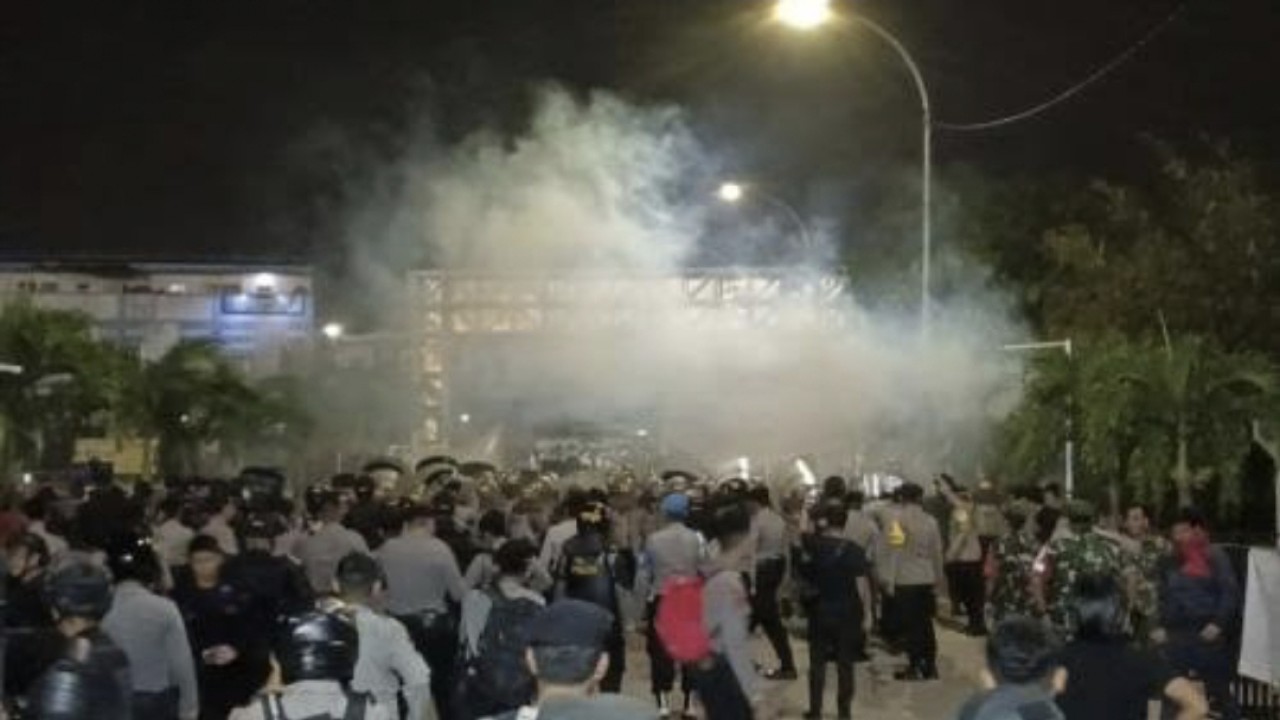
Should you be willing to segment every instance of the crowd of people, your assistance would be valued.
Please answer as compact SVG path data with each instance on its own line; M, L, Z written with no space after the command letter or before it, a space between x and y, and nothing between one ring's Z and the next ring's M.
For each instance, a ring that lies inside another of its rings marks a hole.
M1224 719L1235 720L1228 639L1240 600L1232 570L1194 510L1180 515L1168 540L1152 530L1150 511L1130 506L1120 528L1103 527L1089 503L1063 499L1055 486L998 491L984 483L972 489L943 474L931 484L897 483L870 499L841 479L779 487L739 477L717 482L676 470L643 482L621 472L560 479L432 458L408 473L389 460L308 487L297 506L285 497L283 477L259 469L236 482L175 482L158 491L139 483L128 489L101 472L84 492L44 486L0 512L8 572L4 656L5 708L10 717L174 720L423 720L703 717L713 720L763 719L776 713L770 687L799 679L792 635L807 637L808 718L823 718L827 667L835 665L835 717L852 718L856 665L874 653L903 658L895 680L927 683L940 677L935 619L949 610L961 631L988 637L987 689L958 711L963 720L1013 717L1119 719L1145 717L1147 700L1160 699L1186 719L1205 716L1201 685ZM644 636L652 704L622 696L631 633ZM774 663L758 663L752 636L760 629Z

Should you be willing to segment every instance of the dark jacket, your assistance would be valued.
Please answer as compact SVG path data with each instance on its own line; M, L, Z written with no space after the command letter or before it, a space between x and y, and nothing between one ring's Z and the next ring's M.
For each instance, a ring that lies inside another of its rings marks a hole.
M1211 622L1225 631L1234 626L1240 607L1240 588L1230 561L1220 548L1211 547L1208 555L1211 571L1208 577L1192 577L1182 573L1177 558L1171 557L1161 562L1158 573L1160 621L1163 627L1171 631L1185 630L1197 632Z

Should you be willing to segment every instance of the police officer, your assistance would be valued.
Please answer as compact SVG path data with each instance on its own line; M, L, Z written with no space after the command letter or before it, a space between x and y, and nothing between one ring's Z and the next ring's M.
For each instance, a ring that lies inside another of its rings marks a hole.
M171 718L194 719L199 715L197 680L192 653L182 616L173 601L155 594L152 590L160 575L159 560L148 540L136 535L124 535L112 542L108 549L108 565L118 584L112 604L102 623L104 630L128 657L131 670L133 709L137 717L159 720Z
M353 677L358 655L358 632L351 619L342 612L313 612L285 620L273 641L273 651L284 687L281 692L267 695L231 713L229 720L393 720L390 710L367 696L350 693L348 686Z
M388 507L379 494L378 482L370 475L365 474L356 478L353 484L355 502L347 514L344 522L345 526L361 535L370 550L377 550L386 539L387 517Z
M347 510L347 500L342 491L331 489L322 489L312 492L308 497L309 509L313 511L318 527L310 534L299 541L296 550L296 554L304 569L314 592L319 595L331 593L337 565L343 557L353 552L368 553L368 547L363 537L343 525Z
M76 699L89 707L95 720L128 720L132 719L129 658L100 627L100 622L113 602L110 580L105 569L82 557L71 557L52 572L48 586L49 602L56 621L61 644L58 660L71 660L80 675ZM36 682L31 697L44 707L48 707L56 689L64 684L62 676L68 664L55 661ZM79 697L81 691L88 697Z
M409 720L419 720L425 717L430 703L430 671L421 655L414 647L403 624L375 610L385 592L386 580L377 562L371 556L354 553L340 561L337 572L338 600L354 617L359 637L359 648L352 684L353 690L369 693L395 717L399 718L398 695L402 693L407 711L404 717Z
M301 613L313 606L314 594L301 565L288 556L279 555L274 552L276 539L287 533L288 529L284 516L269 512L255 512L248 515L240 527L243 543L243 552L227 561L223 571L227 582L247 594L249 605L247 619L253 628L253 637L268 638L279 618Z
M684 493L671 493L662 499L661 508L663 527L651 534L645 542L642 565L650 592L646 615L646 633L647 649L650 660L652 690L661 714L666 718L671 710L670 695L674 687L676 667L657 634L655 624L666 583L676 577L697 578L704 555L703 543L699 535L685 524L689 511L689 499ZM686 673L682 678L685 711L689 709L691 689L689 677Z
M467 591L453 551L433 533L437 520L431 508L418 504L406 511L404 532L381 547L376 556L387 578L387 611L404 623L416 647L431 668L432 695L441 718L453 718L452 704L454 669L458 644L457 619L448 602L460 603Z
M594 604L612 613L614 620L607 647L610 658L608 670L600 684L602 691L615 693L620 691L625 668L626 649L619 609L618 585L632 586L634 578L620 577L618 573L618 551L611 545L608 509L601 501L586 501L579 509L576 534L563 545L557 571L554 575L561 585L561 596Z
M789 547L786 521L773 509L768 486L756 484L745 491L749 509L752 513L751 530L754 553L754 578L752 600L752 627L758 625L762 627L780 663L780 667L764 672L765 677L774 680L795 680L797 676L793 655L781 616L778 594L786 573L786 558Z
M882 590L892 601L893 623L908 656L909 664L907 670L895 674L896 679L912 681L937 679L937 642L933 622L938 596L945 593L942 538L937 521L922 509L923 489L915 483L905 483L896 490L897 503L882 513L883 527L874 556Z

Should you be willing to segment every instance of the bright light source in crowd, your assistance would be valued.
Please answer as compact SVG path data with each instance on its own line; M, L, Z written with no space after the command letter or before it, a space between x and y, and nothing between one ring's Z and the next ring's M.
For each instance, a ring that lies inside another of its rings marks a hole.
M251 278L251 284L250 291L258 293L267 293L276 291L278 283L278 277L272 273L258 273Z
M459 416L460 423L465 424L469 424L471 420L471 415L464 413Z
M22 474L22 484L26 485L30 485L34 482L34 478L33 474L28 472Z
M334 322L323 325L322 332L325 337L331 340L335 340L343 336L345 330L342 324Z
M778 0L774 9L774 16L775 20L798 30L812 30L822 25L830 19L832 15L830 0Z
M800 473L803 482L806 486L811 487L816 486L817 482L816 477L808 465L803 459L797 458L795 462L796 470Z
M650 432L646 429L643 428L636 431L636 436L640 438L644 438L648 437L649 433Z
M741 184L732 182L725 182L718 188L717 195L722 201L730 203L735 203L741 200L745 193L745 189Z
M739 476L744 479L750 479L750 462L748 457L742 457L737 460Z

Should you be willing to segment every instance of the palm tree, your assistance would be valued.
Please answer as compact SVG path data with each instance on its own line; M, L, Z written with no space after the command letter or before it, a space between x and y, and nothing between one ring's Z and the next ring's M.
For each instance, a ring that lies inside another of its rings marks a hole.
M259 399L239 371L213 342L200 340L179 342L158 360L137 371L120 416L128 429L148 442L155 442L158 450L158 468L162 473L184 475L200 472L203 447L212 443L232 441L241 431L241 422L252 413Z
M22 374L0 377L0 423L5 429L3 467L16 463L53 467L67 464L72 458L76 438L90 426L100 424L109 407L116 382L111 348L92 337L90 318L78 313L38 308L27 302L7 304L0 312L0 357L23 368Z
M1265 358L1245 353L1230 353L1203 339L1194 337L1157 344L1113 335L1081 344L1073 364L1058 358L1045 358L1034 363L1022 404L1006 421L1002 438L1004 468L1036 478L1057 461L1065 427L1064 408L1073 406L1082 493L1094 497L1106 492L1114 512L1123 493L1164 506L1172 493L1179 505L1192 504L1196 492L1214 478L1234 480L1251 443L1251 421L1268 415L1268 402L1275 397L1278 382L1275 370ZM1239 502L1238 488L1231 482L1222 482L1219 500L1229 505Z

